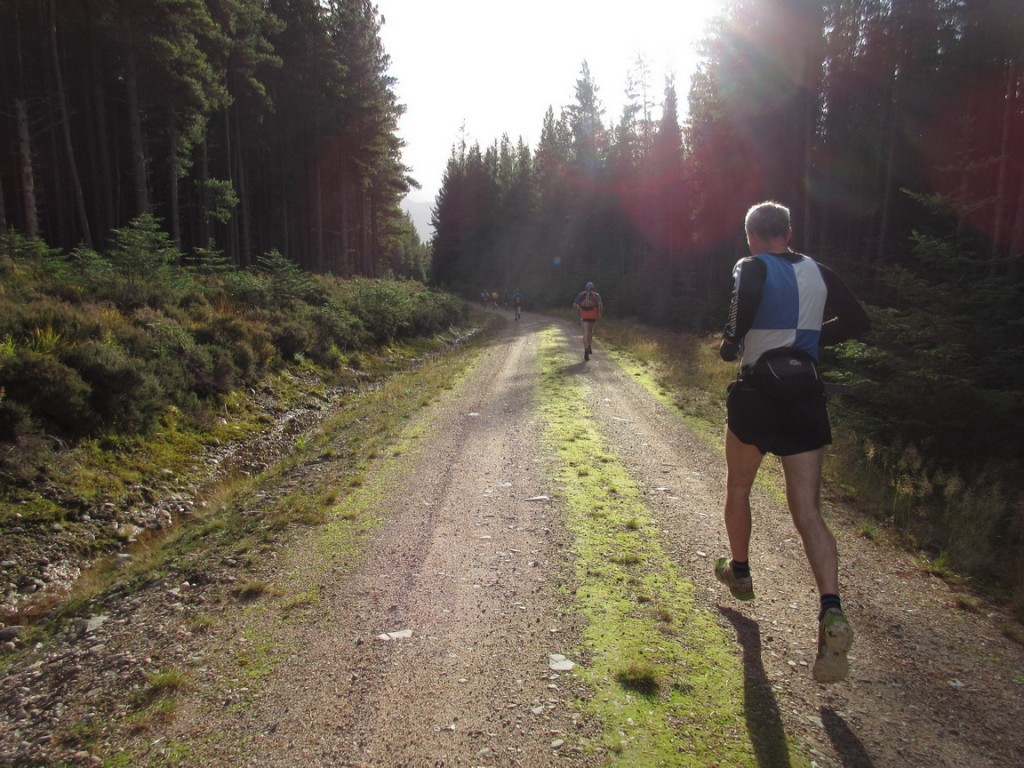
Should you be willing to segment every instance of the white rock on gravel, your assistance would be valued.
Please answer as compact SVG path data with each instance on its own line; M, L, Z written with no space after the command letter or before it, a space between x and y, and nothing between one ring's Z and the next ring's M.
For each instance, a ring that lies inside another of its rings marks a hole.
M569 671L573 669L576 664L563 655L559 654L549 654L549 668L554 671Z
M377 640L386 641L401 639L412 638L413 632L410 628L401 630L383 633L377 636Z

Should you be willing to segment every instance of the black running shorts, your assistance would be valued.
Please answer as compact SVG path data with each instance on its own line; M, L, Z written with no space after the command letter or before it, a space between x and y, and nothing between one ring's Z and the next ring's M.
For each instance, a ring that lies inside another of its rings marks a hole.
M763 454L770 452L780 456L794 455L818 449L832 442L831 433L824 394L804 401L782 401L773 399L763 394L741 378L730 385L727 401L727 422L729 428L742 443L756 446Z

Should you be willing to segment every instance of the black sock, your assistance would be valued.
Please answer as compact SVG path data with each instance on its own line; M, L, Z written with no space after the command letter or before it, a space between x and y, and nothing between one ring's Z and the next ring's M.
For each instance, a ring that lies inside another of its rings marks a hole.
M842 610L841 602L839 596L834 594L823 594L820 599L820 603L819 622L823 618L826 611L830 608L837 608Z
M739 578L746 578L750 577L750 572L749 561L737 561L732 559L730 565L733 575Z

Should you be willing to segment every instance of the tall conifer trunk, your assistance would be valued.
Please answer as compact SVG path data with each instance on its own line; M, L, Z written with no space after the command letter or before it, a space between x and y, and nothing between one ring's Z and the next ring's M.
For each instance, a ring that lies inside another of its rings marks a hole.
M90 4L86 3L90 20L87 27L90 75L92 126L94 150L97 156L94 184L100 188L95 205L99 212L97 219L98 241L103 242L112 230L117 226L114 196L113 167L110 150L111 141L108 128L106 110L106 101L99 53L94 36L95 26Z
M319 155L314 161L314 192L315 196L314 211L315 219L314 223L315 231L315 272L324 273L324 236L323 213L323 195L321 161Z
M212 248L209 212L208 189L207 183L209 179L209 159L207 134L204 129L203 141L200 150L200 175L198 187L199 191L199 216L200 240L203 248Z
M2 181L2 176L0 176L0 236L7 234L7 225L4 189Z
M126 67L125 78L133 172L135 203L135 215L139 216L150 211L141 107L138 89L138 77L130 23L122 11L129 41L126 47Z
M169 143L168 174L170 213L170 222L171 236L176 248L180 253L182 242L181 236L180 213L179 186L178 132L174 124L173 116L169 121Z
M58 45L55 0L49 0L49 31L51 52L58 106L62 128L62 136L76 213L78 219L79 233L82 239L88 247L92 248L92 239L84 197L81 186L71 135L70 119L68 112Z
M26 102L22 99L16 99L15 104L18 139L19 173L21 182L24 223L26 233L29 238L36 238L39 234L37 206L33 168L28 114Z
M234 188L235 181L233 170L233 155L234 157L230 113L230 109L226 106L223 111L225 144L225 171L229 180ZM227 231L228 235L227 250L234 265L240 265L238 241L238 227L237 214L233 212L227 223Z
M250 204L246 182L245 167L240 126L241 120L237 113L233 128L235 137L235 161L237 185L237 194L239 201L239 214L241 221L240 265L247 268L252 260Z
M1022 178L1019 188L1016 213L1014 218L1013 231L1010 244L1007 278L1010 283L1017 284L1024 276L1024 178ZM1024 177L1024 166L1019 169Z
M1006 225L1005 219L1007 186L1010 161L1010 138L1016 110L1017 58L1011 58L1007 65L1007 71L1002 120L997 187L994 205L992 232L992 244L990 254L990 274L995 276L1002 248L1003 232Z

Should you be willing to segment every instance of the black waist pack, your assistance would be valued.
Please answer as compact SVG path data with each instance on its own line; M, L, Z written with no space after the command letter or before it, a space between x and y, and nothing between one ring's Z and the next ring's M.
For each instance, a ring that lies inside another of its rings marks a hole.
M810 355L802 350L785 347L766 351L751 369L748 376L751 383L763 394L776 400L793 401L809 399L824 393L824 383L821 377L817 361Z

